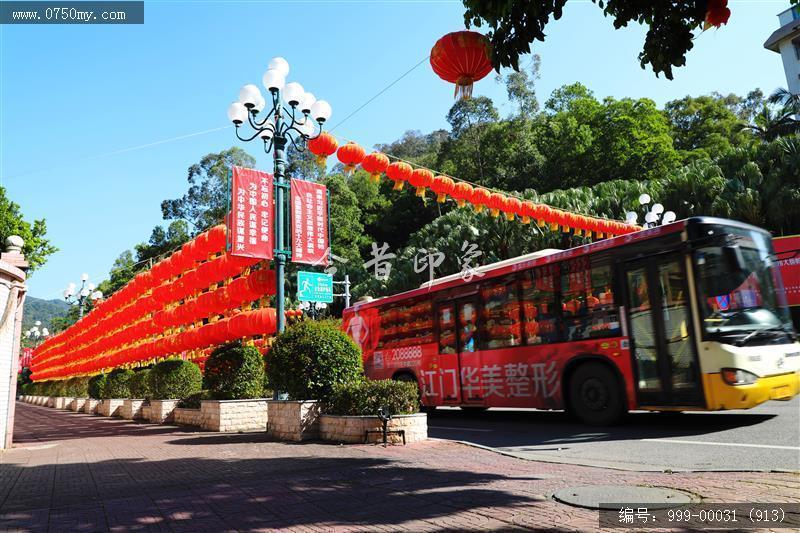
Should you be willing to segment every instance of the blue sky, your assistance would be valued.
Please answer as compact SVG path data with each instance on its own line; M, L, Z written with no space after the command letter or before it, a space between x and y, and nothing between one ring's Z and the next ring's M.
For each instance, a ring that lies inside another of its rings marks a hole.
M187 168L206 154L238 144L255 155L261 168L270 168L266 154L235 140L224 113L243 83L258 83L271 56L284 55L292 67L289 78L333 104L333 126L426 56L438 36L463 28L463 5L457 1L170 1L146 1L144 26L0 26L0 110L0 179L28 219L47 218L49 239L61 249L29 282L31 296L56 299L65 285L87 271L95 283L103 279L119 253L148 238L154 225L161 222L160 201L185 193ZM715 91L743 94L758 86L767 92L786 84L779 55L763 49L763 42L778 25L777 13L788 7L788 0L731 0L732 17L728 26L698 36L687 67L675 70L675 81L656 77L637 63L645 31L636 26L616 31L597 6L587 1L569 0L563 18L547 26L548 40L533 47L543 60L538 92L541 101L560 85L580 80L600 97L650 97L660 105L671 99ZM334 132L368 146L397 139L405 130L429 131L447 126L444 116L453 102L453 87L439 80L426 62L342 125ZM508 112L504 89L489 77L475 85L475 93L492 97L503 112Z

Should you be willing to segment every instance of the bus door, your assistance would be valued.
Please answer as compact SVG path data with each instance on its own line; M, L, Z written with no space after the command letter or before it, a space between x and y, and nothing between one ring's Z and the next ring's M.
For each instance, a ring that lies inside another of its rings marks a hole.
M704 406L700 369L693 339L687 279L682 254L657 255L623 264L622 278L626 296L626 314L639 406Z
M459 371L461 403L483 405L484 397L480 379L481 357L478 351L478 329L479 311L477 295L456 300L458 336L458 367Z

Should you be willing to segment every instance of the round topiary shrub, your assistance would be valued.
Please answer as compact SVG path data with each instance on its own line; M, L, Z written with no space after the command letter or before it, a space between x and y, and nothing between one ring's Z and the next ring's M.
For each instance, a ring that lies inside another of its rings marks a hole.
M66 380L58 380L53 382L51 391L51 395L57 397L62 397L66 396Z
M133 370L117 368L108 374L106 384L103 393L103 398L110 399L128 398L130 395L130 380L134 374Z
M135 371L129 382L129 390L130 394L129 398L134 399L150 399L152 395L149 383L150 368L145 368Z
M149 371L149 385L152 394L152 398L157 400L185 398L202 390L202 373L196 364L180 359L162 361L156 365Z
M266 356L266 369L270 385L277 391L287 393L292 400L327 400L336 384L357 381L362 378L363 370L360 348L332 321L313 321L307 320L291 326L278 336Z
M236 343L221 347L214 351L205 363L204 375L206 386L210 391L214 399L222 400L263 398L265 373L264 366L264 360L259 351L253 346L246 346Z
M90 378L88 382L88 393L90 398L95 399L102 399L104 391L106 384L107 378L105 374L98 374Z
M335 415L375 416L380 408L386 408L391 415L411 414L419 412L419 392L417 384L412 382L389 380L364 380L358 382L344 383L335 385L331 395L323 406L324 413Z

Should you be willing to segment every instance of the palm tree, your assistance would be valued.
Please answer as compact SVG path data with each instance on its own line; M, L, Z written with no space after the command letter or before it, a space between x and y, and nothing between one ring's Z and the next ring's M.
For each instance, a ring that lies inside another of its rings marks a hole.
M755 118L753 124L744 124L740 127L744 130L749 130L757 137L763 141L768 142L772 141L780 137L800 132L800 122L793 117L794 110L785 106L779 109L775 109L768 105L764 105L763 109Z

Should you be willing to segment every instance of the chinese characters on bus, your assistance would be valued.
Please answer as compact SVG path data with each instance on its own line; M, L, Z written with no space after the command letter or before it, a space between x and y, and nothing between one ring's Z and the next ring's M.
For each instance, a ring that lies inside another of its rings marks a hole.
M228 243L232 255L268 259L273 259L274 247L272 224L274 213L274 207L272 198L273 190L273 176L265 172L234 166L232 171L230 220L228 226Z
M328 265L329 261L328 217L327 204L327 188L323 185L304 180L292 179L291 184L292 226L292 241L293 245L292 262L316 265Z

